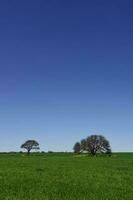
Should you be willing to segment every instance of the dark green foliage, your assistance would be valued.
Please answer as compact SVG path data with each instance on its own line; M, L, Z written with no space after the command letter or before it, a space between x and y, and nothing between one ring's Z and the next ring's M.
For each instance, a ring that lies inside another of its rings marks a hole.
M22 148L26 149L28 154L30 154L30 151L33 150L38 150L39 148L39 143L37 141L33 140L28 140L23 144L21 145L21 149Z
M80 141L82 142L79 143L77 142L74 147L74 150L76 152L75 150L77 150L78 154L81 150L82 152L86 151L90 154L94 156L95 155L98 153L102 154L105 153L111 155L111 149L109 141L103 136L101 135L92 135L87 138Z
M87 145L86 139L82 139L80 143L81 147L82 152L83 151L86 151Z
M93 155L96 155L98 153L104 153L111 152L111 148L108 140L105 140L107 139L103 136L99 135L93 135L89 136L86 140L86 150Z
M52 151L48 151L48 153L55 153Z
M76 143L75 144L73 148L74 152L75 153L80 153L81 149L81 146L79 142L78 142Z

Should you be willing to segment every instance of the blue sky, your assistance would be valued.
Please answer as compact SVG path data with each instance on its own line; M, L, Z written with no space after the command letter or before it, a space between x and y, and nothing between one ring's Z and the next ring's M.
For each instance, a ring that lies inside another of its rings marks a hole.
M54 0L25 0L21 1L15 0L2 0L0 3L0 151L18 151L21 144L27 139L36 139L40 144L41 150L68 151L72 150L73 144L81 139L86 137L91 134L102 134L110 140L113 151L133 151L133 49L133 2L130 0L125 1L87 0L68 1Z

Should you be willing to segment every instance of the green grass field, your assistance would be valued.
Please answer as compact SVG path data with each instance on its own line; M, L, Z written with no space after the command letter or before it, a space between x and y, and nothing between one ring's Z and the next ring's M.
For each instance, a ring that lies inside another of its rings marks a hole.
M133 200L133 154L115 154L111 157L100 157L76 156L73 154L44 154L27 156L22 154L14 155L4 154L0 154L0 200Z

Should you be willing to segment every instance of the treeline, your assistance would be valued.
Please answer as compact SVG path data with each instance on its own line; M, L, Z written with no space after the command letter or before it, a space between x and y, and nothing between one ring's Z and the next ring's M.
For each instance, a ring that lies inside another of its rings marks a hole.
M86 153L90 154L94 156L97 154L107 154L111 155L111 147L109 142L104 136L100 135L92 135L88 137L84 139L83 138L80 142L76 142L73 148L75 154L76 153ZM33 140L27 140L26 142L21 145L21 148L26 150L28 155L30 154L31 150L39 150L39 143L37 141ZM52 153L52 151L47 152L50 153Z
M100 135L91 135L86 138L81 140L80 142L76 142L74 145L73 149L76 154L86 153L91 155L94 156L97 154L106 154L111 155L112 151L111 152L111 147L109 142L104 136ZM40 150L39 143L35 140L28 140L22 144L21 147L21 148L26 150L26 152L21 152L23 151L17 152L12 151L10 152L0 152L2 154L14 154L27 153L29 155L31 152L32 150L36 150L38 152L32 152L33 154L39 154L50 153L48 154L55 153L69 153L70 155L70 152L56 152L50 151L46 152L42 151L41 152L37 150Z

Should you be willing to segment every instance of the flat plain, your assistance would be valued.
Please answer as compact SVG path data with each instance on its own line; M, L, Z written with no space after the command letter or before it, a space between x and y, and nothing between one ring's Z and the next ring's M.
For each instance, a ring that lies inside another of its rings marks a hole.
M85 155L77 155L65 153L53 153L49 154L43 153L45 154L33 154L29 156L22 154L0 154L0 200L133 200L133 153L124 153L114 154L110 157L107 156L103 157L98 156L96 157L92 157Z

